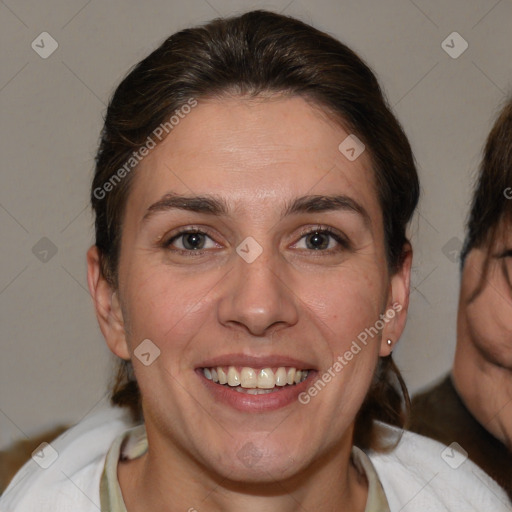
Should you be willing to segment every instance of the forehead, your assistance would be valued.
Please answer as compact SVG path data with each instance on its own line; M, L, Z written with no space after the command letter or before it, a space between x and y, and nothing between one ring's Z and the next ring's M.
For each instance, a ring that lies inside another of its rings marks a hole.
M380 215L369 153L365 151L352 162L339 150L339 146L351 133L327 117L321 110L301 97L273 97L250 99L234 97L201 101L139 165L135 173L133 190L135 201L147 204L166 193L173 192L190 195L210 193L223 194L228 201L242 210L246 207L266 209L281 200L287 201L299 195L309 194L344 193L365 204L371 215Z

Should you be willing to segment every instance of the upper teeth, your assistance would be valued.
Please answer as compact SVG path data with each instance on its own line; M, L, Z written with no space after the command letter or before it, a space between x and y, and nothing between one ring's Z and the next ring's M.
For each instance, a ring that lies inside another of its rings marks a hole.
M242 388L257 389L271 389L277 386L282 386L296 384L305 380L308 375L308 370L299 370L292 368L278 367L275 372L270 368L265 368L258 370L248 367L243 367L240 372L234 366L224 367L219 367L212 368L203 368L203 372L206 378L220 384L226 384L232 387L241 386Z

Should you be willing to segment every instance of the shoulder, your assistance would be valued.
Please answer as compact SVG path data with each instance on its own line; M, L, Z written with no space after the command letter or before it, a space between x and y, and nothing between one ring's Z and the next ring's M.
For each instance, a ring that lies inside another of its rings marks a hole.
M0 499L0 512L47 512L72 511L79 512L98 511L100 507L99 492L99 485L106 455L114 439L128 428L133 426L128 414L122 409L108 407L87 417L46 446L25 464L15 476Z
M420 412L425 409L428 411L438 408L440 404L447 400L452 398L454 391L451 381L450 375L448 374L443 377L437 384L417 394L412 398L411 407L418 412Z
M411 402L410 423L408 430L445 442L448 438L452 438L461 423L465 423L467 419L465 410L461 403L460 399L454 389L449 374L441 382L421 393L414 396Z
M485 510L500 512L512 511L509 499L499 485L466 457L451 446L447 446L422 436L380 423L378 427L384 437L391 439L395 436L401 436L397 446L389 453L377 453L370 451L368 454L378 474L387 497L392 511L399 510L403 512L420 510L424 512L455 511L475 512Z

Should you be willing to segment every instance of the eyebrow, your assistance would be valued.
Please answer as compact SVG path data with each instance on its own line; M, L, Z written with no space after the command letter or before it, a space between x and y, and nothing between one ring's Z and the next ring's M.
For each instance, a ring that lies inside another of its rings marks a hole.
M371 219L367 211L360 203L348 196L344 195L308 195L296 198L286 203L281 215L281 219L287 216L302 213L339 211L347 211L355 213L361 216L367 228L371 226ZM154 214L175 209L217 216L229 216L229 208L224 199L214 196L209 195L195 196L185 196L173 193L168 193L155 203L148 207L142 219L143 223L147 222Z

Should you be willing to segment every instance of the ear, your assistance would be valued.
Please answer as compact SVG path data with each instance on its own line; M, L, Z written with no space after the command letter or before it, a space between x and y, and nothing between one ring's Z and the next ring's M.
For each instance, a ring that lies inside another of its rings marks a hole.
M405 327L408 308L409 307L410 279L413 253L411 245L407 242L403 248L403 263L399 270L391 276L388 297L388 301L383 319L385 323L382 333L381 345L379 354L381 357L388 356L392 351L396 343L402 334ZM388 344L388 340L391 340L391 344Z
M92 246L87 253L88 284L90 292L94 302L96 316L101 330L109 348L114 354L123 359L130 360L130 354L125 334L124 323L121 309L117 292L113 289L104 277L101 270L100 259L100 252L97 246Z

